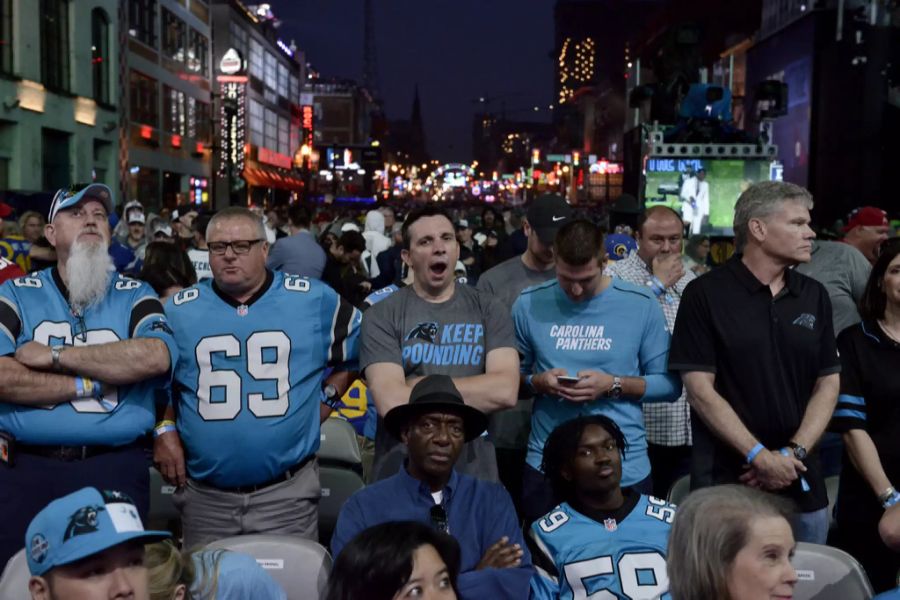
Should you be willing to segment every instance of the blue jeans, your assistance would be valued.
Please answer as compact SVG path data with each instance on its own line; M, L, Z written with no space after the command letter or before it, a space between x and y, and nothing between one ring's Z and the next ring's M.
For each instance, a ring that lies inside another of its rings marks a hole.
M791 523L796 541L812 543L823 545L826 543L830 521L827 507L818 510L809 512L797 513L791 518Z

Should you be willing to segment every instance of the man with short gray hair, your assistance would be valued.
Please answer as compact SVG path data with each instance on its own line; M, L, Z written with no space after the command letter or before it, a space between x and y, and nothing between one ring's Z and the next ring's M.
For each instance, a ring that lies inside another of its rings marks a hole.
M694 438L691 478L692 489L735 481L790 497L799 506L793 522L797 540L824 544L828 531L827 498L816 447L837 403L840 365L833 333L831 305L824 286L791 268L809 260L815 234L809 226L812 198L807 190L786 182L763 182L750 186L740 197L735 208L734 227L738 252L723 267L691 282L684 291L675 325L668 368L681 372L691 406L701 418L692 419Z
M241 534L289 534L316 540L320 489L316 456L320 439L320 424L340 401L355 371L360 313L323 282L266 268L268 244L263 223L253 212L237 206L220 210L209 222L206 236L213 278L176 293L165 306L174 330L177 348L182 351L173 369L173 402L178 404L154 427L155 459L165 480L179 487L172 498L182 515L185 548L204 545L214 540ZM326 380L327 368L334 368Z

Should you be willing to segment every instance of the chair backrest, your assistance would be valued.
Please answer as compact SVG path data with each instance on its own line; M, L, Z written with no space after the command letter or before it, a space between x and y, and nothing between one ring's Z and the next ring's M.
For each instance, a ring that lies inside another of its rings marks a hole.
M868 600L873 597L874 592L864 571L858 562L850 555L834 547L800 542L797 546L792 562L798 574L798 581L794 591L794 599L799 600Z
M320 445L318 456L320 464L332 464L345 465L361 468L362 462L360 449L355 430L349 422L340 418L329 418L321 425L320 436Z
M0 600L30 600L31 596L28 588L28 584L30 577L30 572L28 567L24 548L12 557L7 563L0 577Z
M322 493L319 505L319 515L318 519L319 533L319 540L328 547L340 511L347 499L353 494L364 487L364 483L359 474L352 470L326 466L320 466L319 473Z
M839 476L831 476L825 478L825 485L829 503L828 508L828 516L831 528L836 526L836 521L834 515L834 508L836 503L839 487Z
M289 600L320 600L325 598L328 577L331 569L332 559L326 548L313 541L289 535L245 535L222 539L208 544L207 549L225 549L249 554L282 586Z
M690 475L685 475L676 480L672 485L668 493L667 500L670 503L677 505L681 503L687 496L690 492Z
M171 522L180 520L180 514L173 502L172 497L175 491L175 487L165 482L157 468L150 467L150 502L146 528L153 529L168 529Z

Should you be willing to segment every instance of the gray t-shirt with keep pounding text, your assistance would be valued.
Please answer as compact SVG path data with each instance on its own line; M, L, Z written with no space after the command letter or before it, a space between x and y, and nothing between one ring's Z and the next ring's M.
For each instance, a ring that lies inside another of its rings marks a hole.
M365 312L361 330L360 367L362 371L371 364L384 362L402 365L407 377L442 373L456 378L484 374L487 354L494 349L506 347L515 348L515 334L510 314L496 298L465 285L455 285L454 295L443 303L430 303L420 298L412 286L405 287Z
M420 298L412 286L402 288L365 312L361 328L360 371L375 363L392 363L402 365L406 377L443 374L453 377L466 377L484 374L487 354L498 348L515 348L515 334L510 314L498 300L469 286L457 284L451 299L441 303L430 303ZM486 480L497 481L497 468L493 449L483 438L467 443L457 465L458 471ZM395 474L402 463L405 449L386 432L379 416L375 445L375 463L373 467L373 481Z

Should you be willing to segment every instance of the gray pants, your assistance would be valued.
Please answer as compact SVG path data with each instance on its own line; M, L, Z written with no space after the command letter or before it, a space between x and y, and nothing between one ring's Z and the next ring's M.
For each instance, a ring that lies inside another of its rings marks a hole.
M288 480L248 494L227 492L191 479L173 494L173 502L181 514L184 536L183 548L190 550L206 545L215 540L243 534L292 534L318 542L318 505L321 493L318 463L315 457Z

